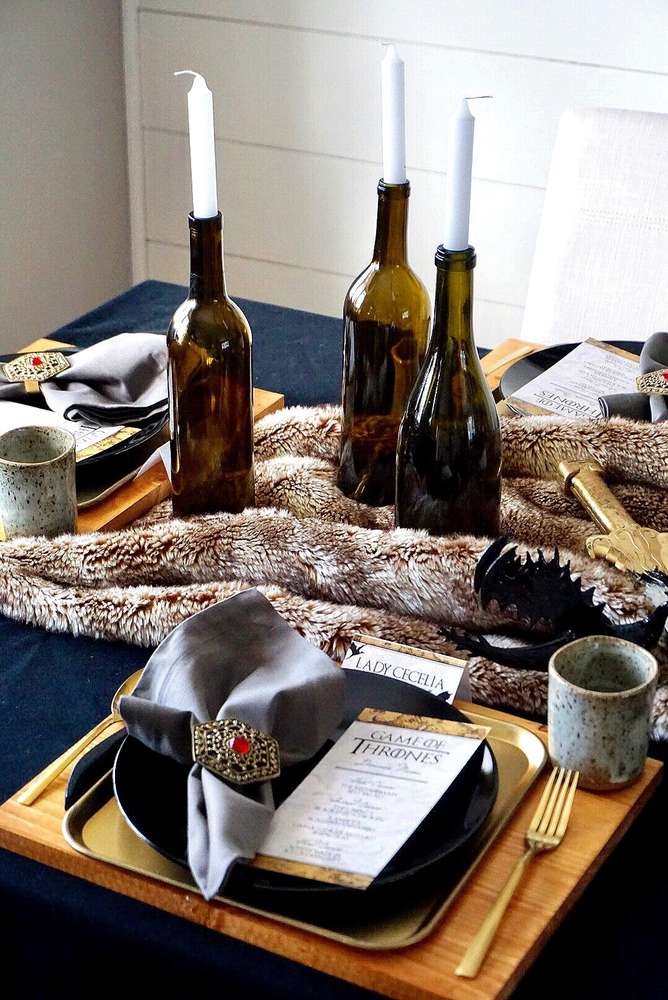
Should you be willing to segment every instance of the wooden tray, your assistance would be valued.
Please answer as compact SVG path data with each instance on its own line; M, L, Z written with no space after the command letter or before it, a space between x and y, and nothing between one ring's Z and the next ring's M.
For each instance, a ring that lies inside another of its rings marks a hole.
M140 477L122 486L107 498L79 512L78 521L78 533L117 529L127 525L170 495L171 489L164 467L160 463ZM284 395L262 389L254 389L254 417L256 421L269 414L284 407ZM22 348L20 352L56 350L60 348L72 348L73 345L45 338L41 338Z
M32 807L19 806L15 795L0 807L0 847L19 853L305 965L401 1000L491 1000L508 996L543 945L636 816L660 780L661 763L650 759L640 779L628 789L600 795L578 790L566 840L559 849L536 860L528 872L502 924L483 969L475 980L457 978L453 972L523 846L523 837L543 786L543 777L536 783L479 865L467 887L454 902L445 920L422 942L398 951L366 951L215 901L208 903L193 892L76 853L63 839L61 831L66 776L62 776ZM490 717L521 724L545 741L546 727L485 708Z

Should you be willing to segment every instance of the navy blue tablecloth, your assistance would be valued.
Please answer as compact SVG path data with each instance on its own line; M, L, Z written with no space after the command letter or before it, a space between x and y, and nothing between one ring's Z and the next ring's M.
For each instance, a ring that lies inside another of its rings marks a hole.
M82 997L106 982L119 992L142 972L156 997L178 997L201 988L247 999L292 997L352 998L371 995L359 989L6 852L0 852L0 919L2 923L3 983L22 982L9 997ZM668 895L668 878L663 861L665 835L665 797L659 793L641 816L517 989L514 1000L568 996L573 1000L595 997L662 998L668 994L668 959L664 942L664 902ZM121 680L144 663L148 652L128 645L52 634L0 618L0 796L2 801L106 714L111 697ZM331 318L240 300L254 332L255 385L284 392L288 405L337 401L340 382L341 323ZM82 348L120 331L165 331L173 311L185 294L182 287L147 281L53 334ZM17 339L30 340L26 330Z

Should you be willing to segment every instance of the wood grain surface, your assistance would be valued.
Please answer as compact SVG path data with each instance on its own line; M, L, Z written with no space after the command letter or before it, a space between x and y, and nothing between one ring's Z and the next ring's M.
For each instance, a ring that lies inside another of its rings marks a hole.
M406 949L376 952L353 948L217 902L206 903L201 896L78 854L62 839L61 826L67 773L63 775L30 807L18 805L15 795L0 807L0 846L310 967L400 1000L490 1000L508 996L526 969L643 806L661 778L661 764L649 759L643 774L635 784L618 792L601 794L578 791L567 835L560 849L539 858L529 870L505 918L482 971L474 981L455 977L454 970L522 848L524 834L546 779L541 777L496 841L441 924L427 939ZM519 722L546 740L546 727L489 710L497 718Z
M490 351L480 362L491 390L495 390L498 386L504 373L516 362L534 352L542 349L542 345L513 338L509 338Z

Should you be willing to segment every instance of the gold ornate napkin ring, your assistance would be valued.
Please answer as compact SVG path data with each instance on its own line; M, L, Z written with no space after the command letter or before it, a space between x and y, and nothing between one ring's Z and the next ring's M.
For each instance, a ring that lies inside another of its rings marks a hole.
M69 361L63 353L54 351L32 352L22 354L5 363L0 366L5 379L9 382L15 383L22 382L26 392L31 393L39 392L39 383L47 381L71 367Z
M275 738L239 720L232 718L199 723L192 727L192 745L193 759L203 767L232 784L247 784L275 778L280 774L280 763L279 744Z
M668 367L650 372L644 374L636 378L636 388L641 393L649 395L668 395Z

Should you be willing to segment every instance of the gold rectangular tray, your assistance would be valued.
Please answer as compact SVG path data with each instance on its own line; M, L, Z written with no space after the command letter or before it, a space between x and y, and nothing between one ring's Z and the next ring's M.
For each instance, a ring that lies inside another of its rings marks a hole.
M473 711L466 709L471 722L492 727L489 740L496 758L499 772L499 789L496 803L474 846L473 859L454 885L437 885L402 903L396 911L361 920L351 913L333 919L325 914L315 923L300 916L298 904L294 904L290 910L273 911L260 910L223 896L217 897L220 901L259 915L359 948L370 949L396 949L413 945L428 935L441 920L489 848L506 824L543 767L546 757L544 744L534 733L518 724L501 720L478 705ZM88 856L190 891L198 891L187 869L166 859L135 834L125 821L113 796L111 774L108 774L78 800L64 816L62 827L64 837L75 850Z

